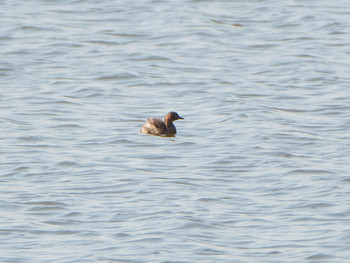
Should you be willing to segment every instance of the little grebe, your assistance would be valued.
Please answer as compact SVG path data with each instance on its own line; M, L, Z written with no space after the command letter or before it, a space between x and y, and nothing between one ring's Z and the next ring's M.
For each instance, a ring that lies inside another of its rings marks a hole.
M173 121L180 119L185 119L181 117L175 112L169 112L165 117L164 122L162 119L156 118L148 118L145 125L143 125L140 132L146 134L162 136L175 136L176 132L176 128L173 123Z

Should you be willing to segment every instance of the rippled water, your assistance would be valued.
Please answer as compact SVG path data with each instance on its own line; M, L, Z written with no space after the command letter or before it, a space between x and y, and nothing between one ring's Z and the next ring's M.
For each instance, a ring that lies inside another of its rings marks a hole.
M0 262L347 262L350 258L350 45L349 1L296 1L218 1L200 0L166 1L146 0L142 1L74 0L56 1L34 0L22 1L0 1L0 108L0 159ZM139 134L139 130L147 117L162 117L170 110L178 112L186 120L176 122L178 133L174 139Z

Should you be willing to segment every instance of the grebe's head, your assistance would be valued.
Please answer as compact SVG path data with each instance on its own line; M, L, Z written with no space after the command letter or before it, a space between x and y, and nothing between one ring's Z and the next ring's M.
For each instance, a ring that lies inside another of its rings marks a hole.
M166 115L165 119L169 119L167 120L174 121L180 119L185 119L181 117L177 114L179 113L174 112L170 112Z

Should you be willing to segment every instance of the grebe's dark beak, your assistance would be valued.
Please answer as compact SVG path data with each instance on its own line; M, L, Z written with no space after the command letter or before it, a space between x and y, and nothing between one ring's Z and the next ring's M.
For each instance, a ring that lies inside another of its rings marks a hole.
M178 119L185 119L183 118L179 116L178 115Z

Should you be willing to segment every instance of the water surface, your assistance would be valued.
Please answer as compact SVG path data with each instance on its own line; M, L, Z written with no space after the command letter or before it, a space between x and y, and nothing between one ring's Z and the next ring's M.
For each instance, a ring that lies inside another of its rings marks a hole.
M349 6L347 1L219 1L107 1L71 0L59 1L27 0L0 2L0 87L0 159L0 238L2 262L347 262L350 258L350 132ZM178 133L173 139L139 134L139 130L147 117L163 117L168 111L177 111L185 120L176 122Z

